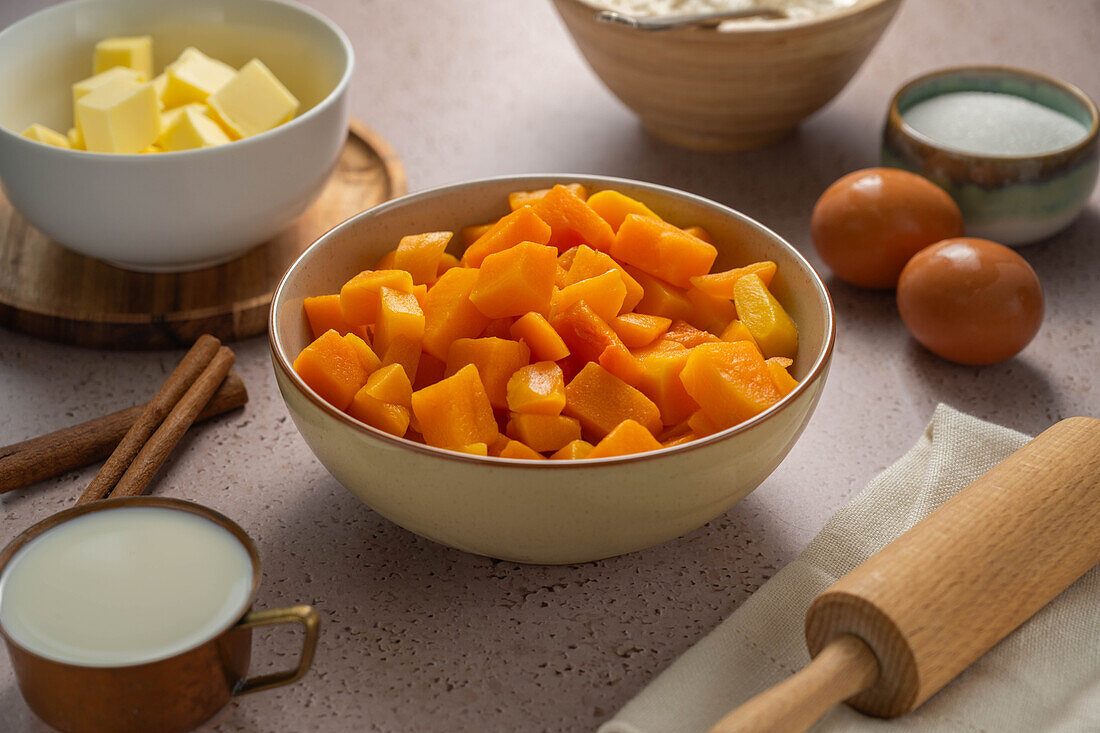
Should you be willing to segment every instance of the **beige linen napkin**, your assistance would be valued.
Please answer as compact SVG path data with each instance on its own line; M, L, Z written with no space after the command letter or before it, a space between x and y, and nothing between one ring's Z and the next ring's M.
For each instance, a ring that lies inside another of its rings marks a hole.
M705 731L733 707L784 679L810 661L802 632L806 609L815 596L1023 444L1029 437L940 405L918 443L903 458L878 476L848 505L835 514L799 558L781 570L718 627L679 658L600 729L600 733L693 733ZM960 731L971 733L1054 731L1100 731L1100 568L1094 568L917 710L904 717L887 721L864 716L843 705L834 708L813 730L817 733L837 731Z

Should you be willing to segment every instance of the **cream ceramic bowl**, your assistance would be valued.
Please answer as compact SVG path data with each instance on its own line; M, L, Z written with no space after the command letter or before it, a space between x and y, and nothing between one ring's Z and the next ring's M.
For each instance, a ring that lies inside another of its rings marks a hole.
M784 458L807 423L824 385L834 339L834 317L830 298L819 276L793 247L769 229L738 212L699 197L660 186L606 177L562 175L538 175L487 179L443 187L399 198L353 217L322 236L291 266L276 291L271 310L269 334L277 383L297 427L317 457L339 482L374 510L411 531L444 544L481 555L527 563L575 563L599 559L659 544L692 530L726 511L760 484ZM448 230L493 219L508 212L506 197L510 191L535 189L577 180L593 191L611 187L638 199L675 224L700 224L712 234L720 250L716 268L727 268L763 259L775 260L780 265L772 288L800 327L800 344L793 371L802 384L778 404L744 424L690 444L633 456L575 461L536 461L475 457L396 438L361 423L323 401L295 373L290 364L310 339L302 301L307 296L337 292L346 279L371 266L406 233Z
M760 147L788 135L804 119L827 103L848 83L873 48L902 0L859 0L854 6L808 19L741 23L729 29L697 28L660 31L645 31L596 21L596 1L553 0L582 55L607 87L628 107L639 115L646 130L672 144L699 150L726 151Z
M319 193L337 159L348 130L347 86L353 67L353 51L345 35L330 21L304 6L280 0L78 0L39 11L0 32L0 68L4 75L4 92L0 96L0 179L11 204L35 227L74 250L133 270L174 271L209 266L232 258L275 234L301 213ZM190 44L237 68L255 56L269 66L302 103L297 119L260 135L215 148L144 155L116 155L67 150L31 141L18 133L36 121L64 133L73 123L71 84L90 75L93 45L105 36L147 34L154 37L155 68L160 70Z

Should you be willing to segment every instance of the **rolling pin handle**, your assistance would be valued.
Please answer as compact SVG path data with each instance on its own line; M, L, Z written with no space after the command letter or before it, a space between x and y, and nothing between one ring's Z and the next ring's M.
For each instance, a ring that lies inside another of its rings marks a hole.
M845 634L831 640L808 665L781 683L755 696L725 716L710 729L709 733L799 733L808 729L833 706L873 686L879 677L879 665L872 650L860 638Z

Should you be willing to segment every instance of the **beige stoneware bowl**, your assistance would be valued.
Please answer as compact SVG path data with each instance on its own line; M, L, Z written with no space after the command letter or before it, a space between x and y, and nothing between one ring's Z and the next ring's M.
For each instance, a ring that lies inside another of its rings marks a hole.
M717 29L695 28L647 32L595 20L597 8L581 0L553 0L582 55L607 87L628 107L641 117L643 126L655 136L673 144L697 150L726 151L760 147L786 136L803 120L835 97L854 75L877 42L902 0L859 0L854 6L805 20L747 21Z
M270 316L270 344L277 383L296 425L314 453L336 479L371 508L402 527L443 544L482 555L526 563L580 563L642 549L673 539L720 515L751 492L779 465L809 420L826 380L835 333L833 307L822 280L797 250L767 228L740 213L697 196L656 185L606 177L561 175L538 175L485 179L438 188L396 199L355 216L323 235L289 269L275 293ZM452 230L507 214L506 196L510 191L535 189L577 180L593 191L612 187L640 200L673 224L700 224L713 235L720 252L716 267L722 269L771 258L780 265L772 288L800 327L800 344L793 371L802 384L779 403L748 422L693 443L639 455L579 461L537 461L476 457L396 438L361 423L323 401L294 372L290 363L311 340L302 305L306 296L337 292L346 279L371 266L406 233Z
M5 79L0 101L0 179L10 203L36 228L75 251L133 270L176 271L210 266L225 261L270 238L297 217L322 190L346 139L348 120L347 89L354 63L352 46L341 30L318 13L296 3L271 0L77 0L47 8L0 31L0 67ZM65 133L73 123L71 84L90 75L94 44L106 36L152 34L155 69L161 69L191 45L237 68L258 56L302 103L296 119L246 140L205 149L142 155L119 155L62 149L22 138L20 132L35 121Z

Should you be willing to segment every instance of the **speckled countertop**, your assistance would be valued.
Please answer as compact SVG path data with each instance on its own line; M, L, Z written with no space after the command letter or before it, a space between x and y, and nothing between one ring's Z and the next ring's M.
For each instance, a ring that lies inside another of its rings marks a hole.
M907 336L890 294L857 291L830 279L839 319L837 349L827 388L809 427L782 466L749 498L709 525L664 546L597 563L564 567L529 567L468 555L418 538L372 513L330 478L299 437L278 395L263 338L234 345L252 399L244 411L192 431L161 474L154 492L197 500L229 515L254 536L265 564L259 608L310 602L323 614L323 635L312 672L297 685L235 701L207 725L215 731L592 730L801 550L832 513L914 441L938 401L1034 434L1065 415L1100 414L1100 201L1100 194L1069 231L1022 251L1046 286L1047 316L1038 338L1016 360L983 369L950 365L926 353ZM405 162L412 190L486 175L549 171L600 173L659 182L716 199L767 223L819 264L808 238L809 211L818 194L839 174L876 163L879 130L889 96L904 80L928 69L959 63L1009 63L1061 76L1099 99L1100 4L1093 0L1039 3L1022 0L908 0L865 67L837 99L781 145L738 155L689 154L653 141L587 69L546 0L356 0L309 0L348 31L358 56L352 111L388 138ZM146 400L181 356L177 353L115 353L66 347L3 331L0 335L0 444L10 443ZM0 498L0 543L73 501L94 471L88 468ZM0 731L45 730L21 701L6 657L0 664ZM293 631L258 632L254 670L286 667L296 653ZM40 5L32 0L6 0L0 4L0 27Z

